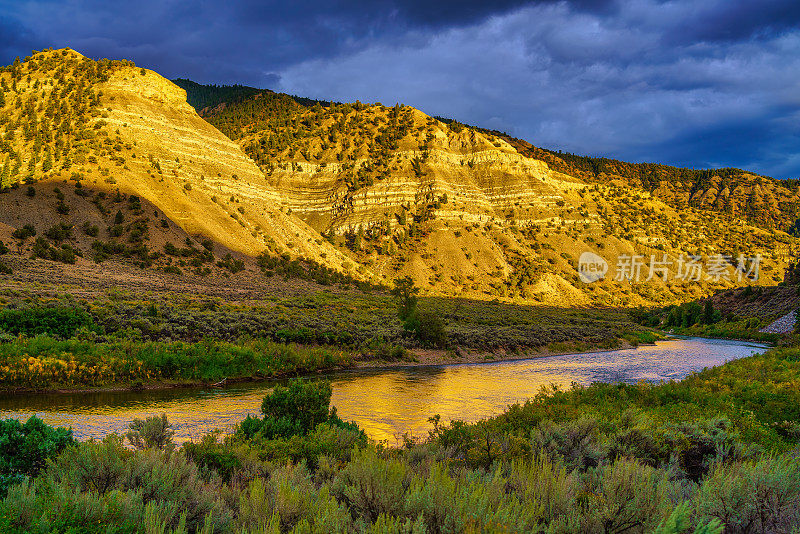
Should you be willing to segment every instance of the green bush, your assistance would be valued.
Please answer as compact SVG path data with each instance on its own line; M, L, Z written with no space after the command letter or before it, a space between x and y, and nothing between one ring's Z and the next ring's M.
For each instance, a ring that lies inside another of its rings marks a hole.
M46 231L44 235L50 239L59 242L63 241L72 237L72 226L68 225L64 223L59 224L55 225Z
M244 261L239 259L234 258L229 252L223 259L218 261L217 264L218 267L226 269L232 273L237 273L244 270Z
M12 236L16 239L23 240L35 236L37 232L34 226L26 223L23 227L16 229L12 232Z
M597 497L590 498L589 524L594 523L596 530L603 532L651 532L668 517L672 507L669 497L670 491L670 483L662 478L663 474L648 466L644 466L634 460L622 459L604 467L599 474L600 478L596 487Z
M287 465L274 471L268 480L258 478L252 481L240 499L237 520L238 528L247 528L251 532L346 532L353 531L352 519L346 508L336 501L325 487L318 489L312 484L308 472L302 465L296 466Z
M792 532L800 526L800 464L797 459L789 457L768 457L753 461L728 464L718 463L702 483L697 498L697 510L701 520L719 519L728 533L763 532Z
M91 331L99 332L99 328L88 313L79 308L55 307L29 307L31 308L11 309L7 308L0 310L0 329L15 335L23 335L31 337L41 335L50 335L65 339L73 336L78 329L85 328Z
M349 426L338 418L335 408L329 408L332 389L329 381L307 381L296 379L290 382L288 386L276 386L272 392L263 399L261 411L265 418L261 419L249 417L240 425L239 433L249 438L257 434L266 439L273 439L279 437L286 438L297 435L305 435L315 429L319 424L326 423L345 427Z
M166 414L159 416L152 416L143 420L139 419L135 419L129 425L129 430L126 435L127 440L138 450L153 448L163 450L174 446L172 439L174 435L172 428L172 424L168 422Z
M32 248L32 258L38 258L70 264L76 263L76 257L83 255L79 250L74 248L68 244L64 244L59 248L51 246L44 238L38 236Z
M411 474L408 465L400 460L380 458L374 448L369 447L359 451L355 451L349 463L338 474L333 484L333 492L336 497L347 504L349 508L368 523L378 520L380 516L396 517L403 514L405 492L410 484Z
M302 462L310 468L316 468L322 456L340 461L348 461L352 450L356 447L365 447L367 443L366 435L353 424L338 424L322 423L309 433L304 435L296 434L286 437L277 436L270 439L266 432L257 434L247 442L261 458L277 463L294 462Z
M560 458L565 464L569 470L585 470L592 467L596 467L609 456L608 448L610 441L600 432L600 421L596 418L584 416L576 420L562 422L544 421L531 432L531 445L533 449L546 453L552 458Z
M288 387L278 386L268 395L264 398L261 407L262 414L268 419L287 422L298 431L292 433L306 434L320 423L327 422L331 417L329 406L332 393L330 382L324 381L314 381L292 380Z
M221 477L224 482L229 482L235 473L243 467L242 452L239 448L228 446L219 442L219 432L212 432L202 437L199 442L188 442L183 445L183 449L189 459L208 472L212 472Z
M46 496L51 501L49 505L53 510L68 509L68 502L60 502L60 493L69 500L71 492L80 492L84 495L102 497L101 501L118 498L121 494L128 494L126 498L143 520L144 509L148 504L159 507L167 523L173 528L183 521L189 530L194 531L209 521L221 526L227 525L231 518L216 513L221 507L218 484L203 481L195 464L187 460L182 452L166 452L155 449L134 452L124 448L121 439L112 436L100 443L86 443L67 449L46 471L35 483L31 493ZM19 505L13 495L9 495L5 507ZM30 521L42 521L37 512ZM86 511L74 510L72 514L82 514ZM103 520L107 527L109 517Z
M26 477L34 477L45 465L47 460L53 458L69 445L74 443L71 430L63 428L53 428L45 424L35 416L31 416L24 424L15 419L0 420L0 496L5 496L9 486L22 480Z
M445 330L446 324L439 314L431 310L425 310L421 311L416 309L405 319L403 325L405 330L413 333L424 345L441 348L447 346L447 334Z

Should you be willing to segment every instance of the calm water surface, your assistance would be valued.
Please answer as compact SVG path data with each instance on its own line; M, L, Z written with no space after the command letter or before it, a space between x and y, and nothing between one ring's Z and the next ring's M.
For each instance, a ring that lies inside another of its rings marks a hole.
M565 355L521 361L394 369L378 371L349 371L328 375L333 385L333 403L342 419L355 421L375 440L388 440L392 445L405 432L424 436L430 427L426 420L433 414L440 414L443 420L462 419L469 422L500 413L510 404L532 397L544 386L553 384L567 388L573 383L655 381L681 379L694 371L765 351L765 345L743 342L687 338L626 350ZM0 418L26 419L34 413L51 425L72 427L77 439L100 438L111 432L122 432L132 419L165 412L175 427L177 442L196 439L212 429L230 430L248 414L258 414L262 398L276 382L261 382L257 384L236 385L222 389L185 389L157 391L0 397Z

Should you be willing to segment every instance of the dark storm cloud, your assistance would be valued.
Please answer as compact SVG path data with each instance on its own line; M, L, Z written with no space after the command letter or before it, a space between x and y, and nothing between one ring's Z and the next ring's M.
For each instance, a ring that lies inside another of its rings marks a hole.
M223 2L172 0L117 2L95 0L0 0L0 57L5 63L36 48L69 46L91 57L126 57L170 77L182 76L208 83L245 83L319 98L409 103L428 112L510 132L540 145L588 154L692 166L739 166L782 177L800 176L800 4L795 0L705 0L612 0L534 1L505 0L497 2L412 0L269 2L246 0Z
M380 0L375 2L341 1L267 2L251 0L220 2L188 2L176 0L142 0L134 2L108 2L104 0L34 0L27 2L7 0L0 2L4 12L15 19L16 26L4 34L34 36L7 47L4 60L29 53L27 45L52 46L70 46L89 56L125 56L169 74L192 75L206 81L226 82L233 76L238 82L262 84L273 77L263 73L301 61L356 51L374 42L392 40L404 42L426 40L424 32L476 22L494 14L505 12L522 4L521 0L504 0L496 2L437 2Z
M795 0L742 0L723 2L697 3L697 12L699 16L694 19L694 23L686 26L677 35L678 39L686 41L704 40L719 41L733 41L755 37L763 37L768 38L775 33L790 30L796 30L800 24L800 3Z
M3 59L5 64L11 61L7 58L12 58L16 56L18 50L24 50L34 44L29 31L21 24L17 21L11 18L5 17L0 14L0 55Z

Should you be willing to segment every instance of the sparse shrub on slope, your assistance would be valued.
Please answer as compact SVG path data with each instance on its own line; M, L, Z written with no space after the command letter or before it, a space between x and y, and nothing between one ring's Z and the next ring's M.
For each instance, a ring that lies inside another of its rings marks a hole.
M0 260L0 274L12 274L12 269ZM8 253L9 251L8 247L0 240L0 256Z
M229 252L223 259L217 262L217 266L225 269L234 274L243 270L244 270L244 264L243 260L237 259L232 257L232 256Z
M33 258L37 258L69 264L75 264L78 256L83 256L79 249L74 248L69 244L65 243L58 247L51 246L44 238L38 237L33 245L31 254Z

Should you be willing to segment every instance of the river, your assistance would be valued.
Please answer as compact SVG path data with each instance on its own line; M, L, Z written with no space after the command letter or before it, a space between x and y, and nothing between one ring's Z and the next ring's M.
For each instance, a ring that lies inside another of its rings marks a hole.
M458 419L473 421L500 413L510 404L532 397L544 386L556 385L565 389L576 383L680 380L693 372L766 350L766 345L736 341L683 338L630 349L554 356L527 360L421 367L345 371L327 375L333 386L332 402L343 419L356 422L372 438L394 445L404 432L423 437L431 427L427 420L431 415L440 414L443 421ZM258 414L263 397L276 382L234 384L225 388L195 388L97 393L0 396L0 419L15 418L24 420L35 414L51 425L71 427L78 439L100 438L111 432L123 432L131 420L165 412L174 425L176 442L196 439L213 429L230 430L248 414Z

